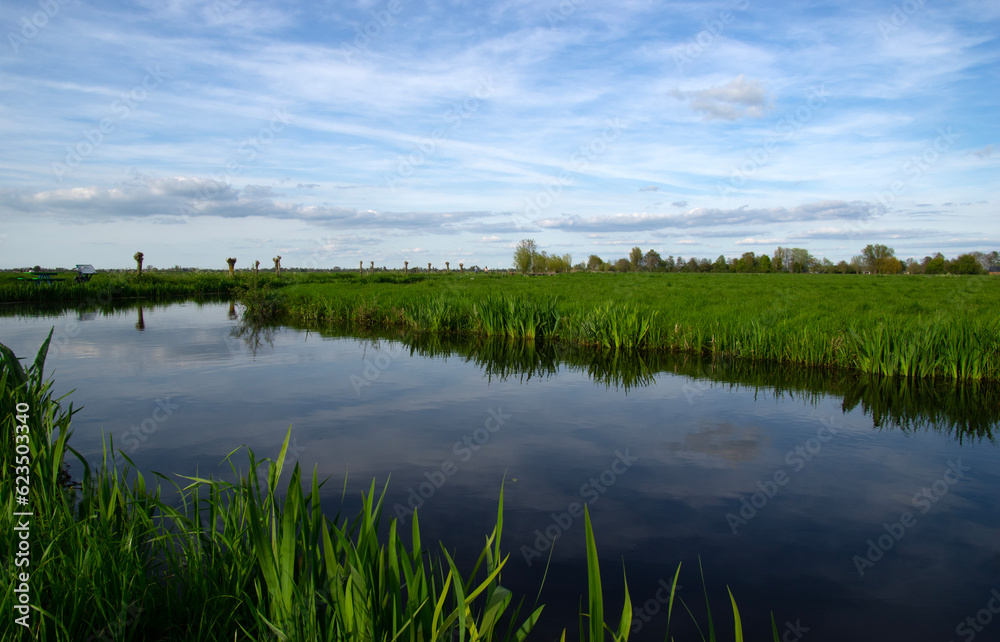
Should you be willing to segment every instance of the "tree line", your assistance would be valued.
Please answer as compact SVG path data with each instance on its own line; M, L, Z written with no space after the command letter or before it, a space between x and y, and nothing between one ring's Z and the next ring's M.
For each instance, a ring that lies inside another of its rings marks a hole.
M633 247L627 257L606 261L592 253L586 261L574 265L570 254L551 255L539 250L533 239L523 239L516 247L514 253L514 266L520 273L555 273L572 271L617 272L713 272L758 273L785 272L789 273L892 274L985 274L991 266L1000 266L1000 251L964 253L950 260L940 253L918 260L914 258L898 259L893 248L880 244L869 244L849 261L844 260L834 263L829 259L818 259L804 248L777 247L773 254L746 252L739 257L728 258L721 254L714 260L670 255L665 258L653 249L643 252L640 247Z

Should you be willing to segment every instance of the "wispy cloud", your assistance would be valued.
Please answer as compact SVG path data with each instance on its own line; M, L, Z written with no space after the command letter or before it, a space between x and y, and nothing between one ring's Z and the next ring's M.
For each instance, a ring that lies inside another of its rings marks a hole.
M697 208L681 214L653 214L644 212L590 217L571 216L535 221L542 228L578 231L615 230L656 230L666 228L693 228L729 226L751 224L768 224L840 219L862 221L884 213L884 206L861 201L848 202L842 201L825 201L788 208L783 207L752 209L744 206L735 209Z

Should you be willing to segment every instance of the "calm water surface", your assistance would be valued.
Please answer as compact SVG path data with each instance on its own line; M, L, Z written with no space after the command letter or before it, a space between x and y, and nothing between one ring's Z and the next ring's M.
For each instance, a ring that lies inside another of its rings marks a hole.
M562 627L574 627L581 597L586 595L583 522L575 509L587 502L594 523L612 622L620 612L623 563L635 609L633 639L662 639L667 617L656 597L682 561L681 595L693 605L703 604L697 567L699 554L718 624L729 623L727 585L736 597L750 639L764 639L773 611L780 633L790 640L943 640L1000 640L1000 615L989 612L992 591L1000 589L1000 520L997 509L1000 455L991 434L997 422L996 391L947 392L931 404L927 391L889 382L876 391L843 390L843 382L789 384L789 374L770 369L705 377L700 366L675 362L592 365L552 353L496 361L489 355L440 345L414 351L398 342L320 336L317 332L283 327L257 339L236 337L229 305L184 303L107 313L70 312L0 317L0 340L23 357L33 356L52 326L55 332L47 370L78 407L71 444L89 458L99 458L102 435L110 435L143 470L174 474L224 475L221 459L243 444L272 457L292 426L291 457L330 480L326 503L331 515L339 508L346 474L348 511L356 508L359 491L388 482L387 511L410 524L410 506L419 506L424 540L440 540L469 565L494 525L501 482L505 493L503 547L511 553L503 583L531 602L538 591L553 536L558 536L541 601L547 604L538 638L551 640ZM671 630L686 640L687 616L675 613Z

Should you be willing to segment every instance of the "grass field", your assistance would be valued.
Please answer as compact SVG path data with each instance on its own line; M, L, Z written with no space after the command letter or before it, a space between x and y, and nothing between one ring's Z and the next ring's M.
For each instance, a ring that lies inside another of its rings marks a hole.
M86 283L74 283L75 271L59 272L53 279L63 279L52 284L40 284L27 280L31 275L17 272L0 272L0 303L79 303L96 306L108 303L116 299L148 298L155 299L212 295L229 295L240 280L222 272L207 271L203 272L145 272L140 278L133 272L102 272L95 275Z
M278 309L298 321L357 329L396 327L412 331L547 339L606 350L619 348L688 352L810 366L847 368L873 374L954 379L1000 379L1000 280L992 277L751 274L605 274L581 273L540 277L445 275L431 277L379 275L291 284L273 293Z
M155 272L138 277L133 273L99 273L88 285L65 282L50 286L20 282L9 272L0 279L0 302L98 302L129 298L163 299L204 295L235 296L247 305L247 316L360 330L395 328L411 332L547 340L607 350L679 351L809 366L846 368L871 374L1000 381L1000 278L983 276L756 274L577 273L529 277L500 274L409 274L382 272L363 276L353 272L284 272L280 278L269 272L256 277L244 271L231 277L222 272L183 273Z

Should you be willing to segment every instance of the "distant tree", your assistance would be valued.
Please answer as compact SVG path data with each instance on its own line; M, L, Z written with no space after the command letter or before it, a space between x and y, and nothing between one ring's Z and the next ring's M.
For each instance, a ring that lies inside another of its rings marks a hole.
M924 274L945 274L947 266L944 257L941 253L937 253L934 257L927 261L924 267Z
M587 264L587 269L592 271L600 269L604 261L598 256L593 254L589 256Z
M515 249L513 258L516 269L523 274L528 273L532 268L532 260L537 252L537 246L534 240L530 239L523 239L518 244Z
M531 271L534 273L544 273L550 271L550 258L546 251L542 251L533 253L531 261Z
M916 259L911 257L906 260L906 267L905 272L908 274L920 274L924 272L924 264L920 263Z
M663 260L657 251L651 249L643 256L642 265L644 270L651 272L660 270L663 265Z
M891 274L898 273L900 270L895 254L894 249L882 244L869 244L863 249L861 254L864 259L867 270L876 274Z
M713 271L718 272L728 272L728 264L724 255L719 255L713 265Z
M766 254L761 254L758 259L759 265L758 269L760 272L769 273L772 271L772 263L770 257Z
M706 273L711 272L713 264L709 259L703 258L698 261L698 271Z
M572 258L571 254L567 253L561 256L554 256L550 257L550 271L561 273L569 272L572 268Z
M746 252L737 260L736 271L745 273L748 272L756 272L757 260L753 252Z
M676 266L674 257L670 254L664 261L664 267L667 272L671 272L675 271Z
M615 266L615 271L620 272L627 272L631 270L631 262L627 259L621 258L616 261Z
M971 253L959 255L952 263L949 272L962 275L976 275L986 273L978 257Z
M773 268L775 272L791 271L793 259L791 248L784 248L780 246L774 251Z
M835 273L844 274L854 273L856 272L846 261L842 260L836 264L834 269Z
M688 260L688 261L685 265L685 272L698 272L698 261L693 257Z
M642 268L643 254L640 248L636 246L631 249L629 256L629 260L632 271L638 271Z
M992 266L1000 266L1000 252L996 251L992 251L983 255L983 266L987 269Z
M811 271L816 261L814 257L806 250L802 248L792 248L790 252L791 254L791 264L790 262L791 271L797 273L803 273Z
M679 272L684 271L685 264L684 260L682 256L678 256L675 263L673 271Z

